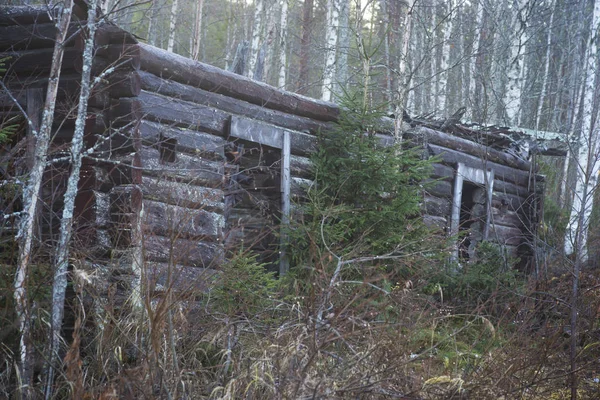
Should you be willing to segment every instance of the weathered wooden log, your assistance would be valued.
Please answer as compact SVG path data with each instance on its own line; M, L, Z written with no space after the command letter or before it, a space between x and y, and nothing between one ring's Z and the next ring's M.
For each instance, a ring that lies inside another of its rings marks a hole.
M448 218L451 214L451 201L447 199L430 196L425 196L424 198L423 205L424 213L429 215L443 217Z
M143 225L146 232L167 237L174 237L192 239L207 241L220 241L222 238L222 229L224 225L224 220L221 214L201 209L194 209L172 205L152 200L143 200L144 208L144 216Z
M522 214L526 209L527 199L517 196L509 194L503 193L494 192L492 198L492 206L498 208L499 210L503 210L516 211Z
M182 84L174 81L163 79L149 72L140 71L140 74L143 90L157 93L174 98L188 101L203 105L220 109L227 112L259 120L292 130L300 131L304 132L308 131L314 134L331 129L333 125L330 123L320 122L306 117L298 116L275 110L270 109L220 94L206 91L192 86Z
M49 48L53 48L56 38L56 27L54 23L42 23L44 24L22 25L16 25L0 27L0 50L2 51L10 49L15 50ZM73 38L80 29L79 23L72 23L69 28L67 37ZM64 44L69 45L74 42L71 40Z
M141 91L141 82L139 74L137 71L124 72L120 71L112 74L108 77L108 81L107 90L111 98L134 97L139 95Z
M222 214L224 207L224 194L222 190L213 188L207 188L191 184L147 176L143 176L140 187L143 193L145 199L160 201L166 203L194 209L218 212Z
M231 210L227 220L227 225L230 227L238 226L248 230L274 229L274 215L270 214L265 215L258 212L256 210L244 208L235 208Z
M242 117L233 116L231 120L229 135L231 141L234 138L239 138L250 142L257 143L275 148L281 149L283 141L283 128L268 124L263 122ZM317 139L315 136L300 132L294 131L290 131L291 137L290 150L293 155L307 156L317 148Z
M169 126L154 122L143 120L140 125L140 130L143 143L155 147L165 140L172 139L176 141L175 146L175 151L188 153L205 158L219 160L223 160L225 157L224 149L227 142L221 137L205 133L184 129L173 126Z
M108 193L97 191L91 188L81 188L78 193L75 200L75 208L74 219L79 230L84 227L107 228L110 223L110 199Z
M22 6L3 6L0 10L0 26L15 25L21 25L40 24L52 22L54 18L58 17L62 11L62 7L51 7L47 5L26 5Z
M95 39L95 43L98 48L112 44L119 45L136 45L138 42L134 35L123 29L117 26L110 23L105 23L98 26L96 30Z
M426 226L431 229L441 231L443 232L447 230L449 225L447 217L437 216L425 214L423 217L423 221Z
M290 190L290 195L294 198L300 199L305 198L308 190L314 185L314 181L307 179L299 178L295 177L291 177Z
M140 47L136 44L108 44L110 45L97 46L95 50L94 57L106 60L114 65L125 63L126 67L136 70L140 70Z
M151 294L160 296L163 293L169 292L172 293L190 294L206 292L210 289L213 283L218 276L219 271L214 269L186 266L178 264L173 265L168 263L146 262L145 267L147 280L147 284L150 290Z
M179 238L172 238L155 235L146 235L143 239L145 256L148 261L168 263L172 265L180 264L181 265L208 268L212 267L215 268L223 261L223 250L221 245L216 243L209 243L198 241Z
M495 224L490 227L489 240L493 242L505 245L515 246L519 246L527 238L520 229L512 227Z
M201 158L179 153L175 154L175 160L169 162L162 159L160 151L143 145L139 153L143 167L144 175L159 177L168 177L206 187L221 187L223 180L223 166L221 162L216 162L205 160Z
M456 168L451 167L440 163L435 163L431 165L433 169L431 174L431 178L437 179L441 179L449 182L453 182L455 177L456 172Z
M451 199L453 198L454 185L450 182L439 180L431 180L427 179L423 183L424 192L429 195L436 197Z
M521 170L478 158L455 150L443 147L431 143L427 145L429 150L432 155L439 156L445 164L452 165L457 165L459 162L464 164L469 167L485 170L493 169L495 178L522 186L527 187L529 180L529 173Z
M136 98L121 98L117 99L113 99L108 113L111 126L115 128L122 127L127 125L133 127L138 125L141 121L143 114L143 109L140 101Z
M150 120L168 125L171 124L186 128L198 130L222 136L224 135L229 120L229 116L221 111L189 102L174 99L142 90L142 91L135 101L139 101L144 118Z
M510 167L525 171L530 171L531 167L531 163L507 153L485 146L473 141L468 140L441 132L425 127L419 127L404 133L411 139L423 140L428 143L474 156L480 159L493 162Z
M0 59L6 59L4 62L6 70L6 76L10 78L16 76L29 78L38 74L48 73L51 67L53 54L53 47L29 50L7 51L0 53ZM62 67L62 71L67 74L69 70L75 71L81 63L82 54L81 51L72 47L66 47L64 51ZM79 81L82 79L79 76ZM18 80L22 82L22 79Z
M296 94L279 90L273 87L227 71L183 57L149 45L140 44L141 51L142 69L152 73L165 79L171 79L186 84L198 87L202 89L232 97L265 107L322 121L335 121L340 111L335 104L312 99Z
M142 163L140 155L136 153L132 155L115 157L111 160L103 161L96 161L94 165L99 168L94 170L97 172L94 178L97 182L95 188L104 192L108 188L124 185L136 185L141 183L142 175Z
M142 194L140 189L133 185L127 186L119 186L112 189L109 195L110 203L110 229L111 241L115 247L121 248L138 245L140 240L138 228L140 214L142 207Z

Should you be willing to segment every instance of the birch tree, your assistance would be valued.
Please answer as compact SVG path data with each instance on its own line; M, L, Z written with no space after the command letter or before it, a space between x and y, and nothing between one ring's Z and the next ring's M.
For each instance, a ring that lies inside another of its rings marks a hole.
M52 295L50 354L48 365L46 392L46 399L50 399L52 395L52 388L55 368L59 360L59 350L61 342L61 333L66 289L69 258L69 245L72 234L75 200L77 194L83 151L83 142L85 123L87 115L88 101L91 89L90 81L94 46L94 39L96 28L96 8L98 0L90 0L88 12L87 33L83 55L83 64L78 107L70 153L71 161L71 167L64 196L63 210L60 225L58 245L56 249Z
M251 78L255 71L257 60L259 55L261 38L263 27L263 14L264 0L254 0L254 19L250 49L249 64L248 74Z
M167 47L167 51L173 52L174 50L176 31L177 18L179 10L179 5L178 0L172 0L172 3L170 13L169 34Z
M508 86L504 98L504 104L506 115L506 123L510 125L519 126L519 111L521 107L522 88L525 75L524 58L524 45L527 40L526 31L527 31L522 13L525 6L526 0L513 0L512 5L513 16L510 27L510 32L514 33L510 47L509 67L507 76L508 80Z
M444 114L446 111L446 101L448 92L447 88L448 84L448 61L450 57L450 37L453 27L453 22L452 13L454 10L454 0L442 0L440 4L441 8L440 12L438 14L440 19L438 25L442 26L441 42L439 47L438 56L439 58L437 64L438 67L436 85L436 96L435 105L436 111Z
M283 0L281 3L280 15L279 32L279 61L278 82L278 86L281 90L286 88L287 57L287 43L288 17L288 0Z
M31 321L27 296L27 282L32 254L37 211L39 206L39 194L44 170L46 166L48 149L53 121L65 43L67 39L68 28L71 20L73 4L73 0L66 0L63 5L62 11L58 16L56 21L57 33L47 87L45 104L39 131L32 129L32 133L35 139L35 149L32 166L23 194L24 205L17 236L19 244L19 255L14 287L15 309L21 336L19 350L20 366L19 370L23 393L26 397L30 386L33 372L31 368L32 345L30 335ZM28 117L30 126L32 122Z
M197 0L196 5L196 11L194 29L193 36L192 51L191 56L192 54L192 59L197 60L199 59L200 49L200 44L202 36L202 22L203 14L204 0Z
M336 78L333 84L334 92L343 93L348 77L348 55L350 48L350 0L338 0L339 8L338 42L337 49L338 52L337 59Z
M325 66L323 74L322 100L331 101L332 97L332 85L335 72L335 66L338 34L339 12L339 0L328 0L327 5L327 9L326 44Z
M409 84L406 73L407 67L407 53L411 32L411 21L415 0L407 0L407 7L403 23L403 29L404 29L400 56L398 70L398 77L397 79L398 85L396 89L394 135L396 141L399 141L401 137L401 128L404 109L404 105Z

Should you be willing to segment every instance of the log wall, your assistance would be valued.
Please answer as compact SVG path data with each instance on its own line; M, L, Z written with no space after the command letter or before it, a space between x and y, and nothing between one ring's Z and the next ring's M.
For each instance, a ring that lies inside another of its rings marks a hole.
M282 210L282 161L283 138L289 136L290 194L300 202L312 178L309 156L317 147L316 134L331 129L340 112L336 105L280 90L139 42L132 35L106 23L97 30L93 71L95 75L106 74L94 90L86 130L86 143L94 149L82 166L80 194L77 199L79 240L96 260L108 265L118 258L129 260L133 281L142 261L152 270L147 277L163 288L182 279L168 274L174 267L183 280L211 277L228 252L241 248L255 250L264 262L276 263L278 256L276 233ZM421 127L406 131L405 138L423 149L426 156L436 157L432 178L424 184L423 209L425 222L437 231L446 231L450 225L455 177L458 162L472 168L494 171L489 238L515 254L523 254L531 235L529 229L536 225L534 179L529 162L465 139ZM45 87L52 45L50 28L43 13L37 16L23 11L0 17L0 57L9 56L9 85L19 102L27 106L27 90ZM77 98L82 38L76 34L65 54L60 102L57 113L63 123L55 128L54 148L59 155L68 146L73 127L67 105ZM58 212L66 165L57 163L44 188L43 198L54 203L49 208ZM5 120L18 113L4 95L0 100L0 117ZM481 216L486 199L472 198L472 213ZM56 217L45 217L44 228L51 232L56 224ZM380 134L382 145L392 142L391 135ZM76 32L80 23L74 21L72 28ZM24 39L36 33L28 45ZM202 287L202 282L190 286Z

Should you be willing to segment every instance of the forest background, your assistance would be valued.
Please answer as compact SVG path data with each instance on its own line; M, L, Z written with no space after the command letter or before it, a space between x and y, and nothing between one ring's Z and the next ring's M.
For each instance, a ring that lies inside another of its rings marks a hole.
M315 224L295 227L311 241L296 254L310 265L278 283L251 255L241 253L223 268L223 278L208 295L170 293L161 299L147 299L144 313L107 314L106 325L85 331L85 298L93 295L80 288L74 333L63 345L68 349L52 392L55 397L262 398L593 398L599 389L598 276L594 269L584 268L581 283L579 267L593 266L599 235L590 201L595 193L598 158L596 121L599 90L597 32L600 7L592 0L466 0L352 1L348 0L132 1L108 1L100 6L110 19L150 44L302 94L330 101L343 101L360 92L359 110L366 117L374 108L396 116L446 117L466 106L465 120L475 124L520 127L542 139L560 139L569 151L566 159L539 159L539 166L548 176L546 218L539 235L544 274L533 277L511 269L496 249L483 247L480 260L459 274L437 274L431 255L444 249L428 247L417 249L418 257L393 255L389 264L377 263L388 256L364 253L365 237L339 238L335 249L322 238L340 234L328 220L346 211L330 192L313 197ZM7 346L2 381L5 395L37 393L15 390L19 378ZM378 152L370 143L347 142L346 154ZM577 223L585 232L592 225L590 237L573 244ZM43 315L33 329L46 335ZM362 135L360 124L345 131ZM186 306L199 301L203 308ZM332 161L323 155L322 166Z

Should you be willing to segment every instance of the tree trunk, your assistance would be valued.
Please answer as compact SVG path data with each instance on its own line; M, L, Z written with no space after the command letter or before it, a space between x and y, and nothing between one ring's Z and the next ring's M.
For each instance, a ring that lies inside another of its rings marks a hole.
M322 100L328 101L332 100L333 79L335 74L335 68L338 34L339 12L339 4L338 0L328 0L327 5L327 20L325 45L326 47L325 66L323 74Z
M339 33L337 50L338 48L336 79L333 85L334 89L334 92L341 93L345 92L346 84L348 77L348 55L350 47L350 29L349 31L350 0L338 0L340 5L339 16Z
M278 87L281 89L285 89L286 83L287 55L287 44L288 16L288 0L283 0L281 6L280 15L279 38L279 60L278 83Z
M536 119L535 128L538 132L540 125L543 107L545 99L547 93L547 89L549 78L549 72L551 60L550 61L552 47L551 49L555 11L558 5L556 0L552 8L547 36L546 48L546 52L544 64L544 71L542 85L542 90L538 102L538 106L536 114ZM550 130L547 126L546 130Z
M35 154L31 171L23 193L24 207L24 213L21 220L17 237L19 241L19 257L14 286L15 309L21 337L19 347L21 388L24 397L28 396L33 371L30 364L32 353L30 333L30 324L29 307L27 297L27 283L28 269L31 259L35 225L38 206L38 197L46 164L50 136L54 117L54 113L65 43L71 18L73 5L72 0L66 0L56 25L58 29L46 94L46 98L41 125L39 132L33 131L36 141Z
M170 14L169 36L168 41L167 47L167 51L173 52L175 43L176 30L177 16L179 9L178 4L178 0L172 0L172 4Z
M442 11L438 10L439 19L439 23L437 23L443 27L443 32L441 36L442 41L439 47L439 59L436 63L438 69L436 74L437 78L436 87L436 112L443 116L446 116L446 103L448 92L448 61L450 57L450 36L452 32L453 26L452 12L454 11L454 0L445 1L445 0L441 2Z
M299 70L297 88L297 92L300 94L306 94L308 90L309 74L309 64L310 54L311 36L313 13L314 0L304 0L302 23L302 33L300 45L299 66Z
M411 32L411 21L415 0L407 0L407 8L403 23L404 30L399 64L398 69L398 76L397 80L398 84L396 90L394 136L396 141L401 140L401 129L403 114L405 110L404 105L408 88L410 84L407 80L406 72L407 62L407 53Z
M261 38L262 34L263 26L263 16L264 0L254 0L254 20L252 38L250 48L249 63L248 76L252 77L255 71L256 64L259 56Z
M197 0L196 7L196 12L194 30L193 36L192 51L192 59L199 60L200 44L202 36L202 26L203 10L204 0Z

